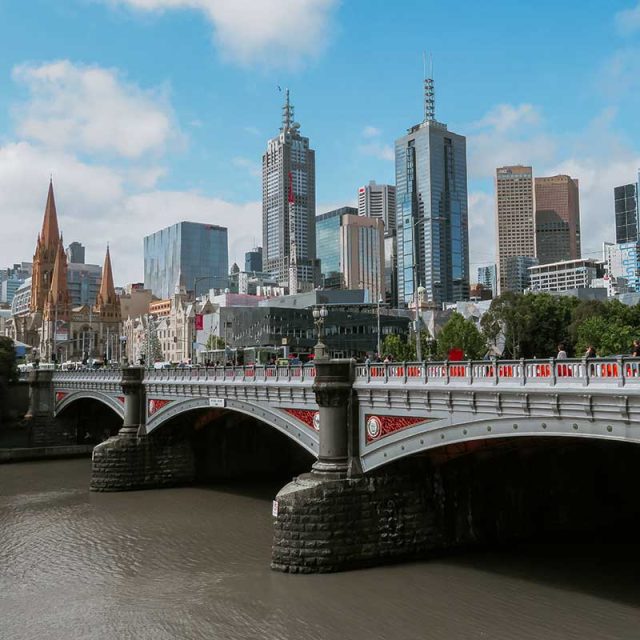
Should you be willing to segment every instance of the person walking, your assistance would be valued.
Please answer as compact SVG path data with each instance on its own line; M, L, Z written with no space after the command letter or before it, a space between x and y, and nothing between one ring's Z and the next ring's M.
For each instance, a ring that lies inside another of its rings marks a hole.
M556 359L567 359L567 354L565 349L565 345L563 343L559 343L557 348L558 350L556 357Z
M640 340L637 339L633 341L633 345L631 355L633 357L640 357Z
M593 358L597 357L596 349L592 346L594 345L589 345L586 351L584 356L587 360L589 358Z

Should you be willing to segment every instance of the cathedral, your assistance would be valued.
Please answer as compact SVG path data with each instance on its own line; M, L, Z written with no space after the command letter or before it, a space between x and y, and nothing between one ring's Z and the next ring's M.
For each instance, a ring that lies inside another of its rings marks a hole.
M42 229L37 240L33 261L30 302L28 312L13 317L13 337L33 348L33 355L43 361L86 361L90 359L110 361L119 360L124 346L121 342L122 329L120 301L115 292L109 248L106 252L99 291L94 304L72 306L69 294L67 276L67 257L59 231L53 186L50 182Z

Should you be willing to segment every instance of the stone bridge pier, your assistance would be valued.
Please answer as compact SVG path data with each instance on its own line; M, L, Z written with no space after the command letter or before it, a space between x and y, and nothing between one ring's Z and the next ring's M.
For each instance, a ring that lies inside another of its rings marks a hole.
M122 369L122 389L124 396L124 418L123 425L118 434L95 447L92 458L92 474L90 488L94 491L119 491L166 487L193 482L195 475L195 465L193 452L188 441L173 433L159 434L152 437L146 434L145 423L145 395L143 383L144 369L139 366Z

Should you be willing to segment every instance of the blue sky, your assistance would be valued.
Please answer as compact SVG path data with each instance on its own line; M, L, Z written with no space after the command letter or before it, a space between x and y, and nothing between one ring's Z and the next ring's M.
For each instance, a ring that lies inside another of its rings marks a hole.
M572 0L534 3L413 0L69 0L0 0L0 253L2 265L31 258L45 200L49 173L53 172L64 240L85 242L90 260L100 262L109 239L118 283L142 279L142 235L178 220L190 218L229 226L231 260L239 260L254 242L261 243L259 166L266 140L278 131L282 98L276 86L290 87L297 118L317 153L317 212L355 201L356 188L371 179L393 182L393 140L422 118L422 50L433 52L437 118L468 138L472 268L493 259L493 173L498 164L533 164L536 175L565 172L580 179L584 252L594 255L602 241L613 239L612 187L635 179L639 161L640 4L635 0Z

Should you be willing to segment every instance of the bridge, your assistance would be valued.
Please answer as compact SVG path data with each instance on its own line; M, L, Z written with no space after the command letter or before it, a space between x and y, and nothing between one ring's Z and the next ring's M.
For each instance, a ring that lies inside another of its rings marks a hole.
M206 413L232 421L242 416L256 420L289 439L315 459L310 473L300 475L280 492L274 504L274 568L292 571L332 570L402 555L445 543L434 541L434 533L427 535L428 544L411 528L428 526L412 515L412 499L431 512L444 508L433 503L435 492L417 491L407 471L418 460L435 460L445 451L447 459L473 451L512 443L593 441L640 444L640 358L601 358L585 360L538 360L359 364L344 360L319 359L312 365L225 367L146 370L139 368L57 371L36 370L30 373L31 405L29 415L36 433L56 432L52 425L80 400L100 403L124 421L119 433L94 449L92 489L117 490L174 485L194 480L193 448L171 436L172 426L182 419ZM344 531L334 517L354 495L370 506L375 503L378 523L394 521L395 548L381 549L378 541L365 543L371 523L361 515L357 549L335 542L334 554L314 553L319 546L326 550L329 541L321 527L306 541L306 516L319 517L326 506L328 522ZM442 471L424 467L434 485ZM404 534L397 531L400 520Z

